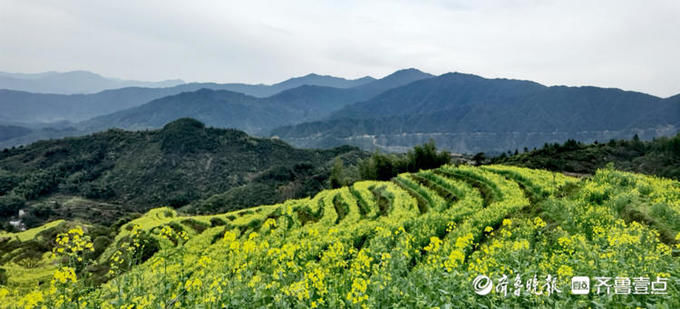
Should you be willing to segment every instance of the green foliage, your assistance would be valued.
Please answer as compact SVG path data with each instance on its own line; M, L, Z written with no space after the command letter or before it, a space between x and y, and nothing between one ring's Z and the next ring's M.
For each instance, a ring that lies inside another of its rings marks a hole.
M78 308L80 301L111 306L165 307L170 303L178 307L274 307L281 308L314 307L330 308L375 307L473 307L481 305L488 307L553 308L589 307L595 302L603 307L675 307L679 305L673 278L677 276L679 261L674 252L678 247L680 227L676 221L680 208L680 186L677 181L606 169L599 170L592 177L580 179L553 172L500 165L478 167L446 165L434 170L402 174L390 181L361 181L349 187L322 191L313 197L210 216L185 216L170 208L154 209L121 227L114 241L91 267L81 269L66 288L52 292L51 286L35 286L36 279L50 276L30 277L22 290L14 279L31 266L34 273L59 273L62 269L49 269L49 263L11 265L9 288L14 301L25 301L36 295L43 297L39 304L50 304L65 299L64 308ZM596 295L592 288L590 298L570 294L570 279L573 275L647 277L652 281L668 277L668 295ZM469 283L480 273L496 280L503 275L521 275L522 284L535 275L542 281L551 274L562 293L547 295L544 285L538 285L536 294L522 288L519 296L503 295L497 290L486 296L477 295ZM110 277L101 277L97 272L111 264ZM88 234L102 234L95 228L88 228ZM227 223L216 227L215 221Z
M448 73L439 76L418 81L383 93L359 104L350 104L320 121L306 122L273 130L274 134L293 144L308 147L330 147L342 144L350 144L370 149L402 149L419 144L431 138L436 140L439 147L458 153L476 153L481 151L499 153L525 146L530 147L539 147L546 142L577 137L581 140L595 140L639 133L642 140L665 135L680 128L680 95L665 99L637 92L591 87L548 87L529 81L505 79L488 79L473 75L458 73Z
M215 141L208 135L204 124L196 120L189 118L181 118L166 125L160 132L160 144L161 150L167 153L181 154L202 152L208 150L213 149L216 145Z
M326 188L332 160L338 156L350 165L366 155L354 147L342 147L326 150L308 150L296 149L278 140L254 138L235 130L208 128L201 122L185 118L169 123L162 130L129 132L120 130L112 130L83 137L37 142L26 147L9 150L0 155L0 222L5 227L10 217L23 208L27 209L26 225L30 227L55 219L80 219L93 223L111 223L128 213L143 212L159 205L168 205L185 211L214 213L312 195Z
M346 182L344 174L344 166L342 160L336 158L331 169L329 180L331 189L338 188L344 186Z
M492 163L517 165L533 168L544 168L555 171L562 171L585 174L593 174L597 169L606 167L609 163L617 169L654 175L676 179L680 179L680 134L670 138L664 137L645 142L634 136L633 140L611 140L605 144L598 143L588 144L579 143L573 140L569 140L563 144L545 144L542 148L509 157L498 157L493 159Z
M399 174L407 172L416 172L423 169L433 169L451 162L451 156L449 152L444 151L438 152L434 142L432 140L422 145L416 146L405 155L387 154L383 154L376 152L369 158L364 160L359 163L359 170L361 179L370 180L388 180Z
M10 194L6 195L0 196L0 217L4 217L7 218L11 216L17 215L19 210L24 207L25 202L24 198L15 194Z
M438 152L434 141L432 140L422 145L416 146L411 150L408 151L407 156L407 172L416 172L420 170L434 169L446 164L449 164L451 160L451 154L447 151Z

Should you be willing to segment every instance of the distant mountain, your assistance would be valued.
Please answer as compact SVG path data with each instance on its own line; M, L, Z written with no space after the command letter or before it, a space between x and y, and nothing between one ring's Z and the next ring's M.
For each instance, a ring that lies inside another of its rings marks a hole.
M219 90L226 90L246 94L254 97L258 97L262 98L271 96L286 90L302 86L318 86L338 88L350 88L359 86L370 83L376 79L367 76L362 78L351 80L337 77L313 74L314 73L300 77L296 77L271 85L257 84L229 83L225 84L205 83L200 84L205 88Z
M7 140L16 138L27 135L32 131L31 129L23 127L10 125L0 125L0 142Z
M108 224L131 212L142 212L160 205L180 206L218 194L220 199L201 203L201 209L185 209L189 211L219 212L262 204L279 202L288 198L309 196L325 188L331 163L338 155L346 161L364 154L351 146L327 150L306 150L296 149L279 140L253 138L240 131L210 128L193 119L181 119L165 125L162 130L133 132L113 130L81 137L38 142L25 147L0 151L0 224L21 208L28 207L26 213L38 217L31 219L35 222L73 216ZM75 206L67 201L74 199L88 199L116 206L114 210Z
M282 82L272 85L273 88L277 88L282 90L296 88L305 85L312 85L339 88L350 88L367 84L376 80L374 77L367 76L357 79L351 80L325 75L320 75L312 73L301 77L292 78Z
M0 84L0 122L43 123L47 122L64 121L79 122L97 116L111 113L140 105L162 97L175 95L184 92L190 92L205 88L209 89L234 91L257 97L264 97L273 95L282 91L303 85L313 85L343 88L364 85L374 80L369 77L354 80L311 74L303 77L294 78L272 85L225 84L209 83L193 83L183 84L172 87L158 88L130 87L104 91L92 94L75 94L71 95L34 93L12 90L3 90ZM58 73L40 73L37 78L63 76ZM0 80L4 75L11 76L23 76L27 74L0 73ZM34 75L28 74L27 80Z
M79 128L88 132L98 131L109 128L137 129L158 128L178 118L189 117L205 122L209 126L240 129L252 134L260 135L267 134L269 130L279 126L321 119L349 104L368 99L384 91L419 79L431 77L431 75L415 70L403 70L394 73L382 79L373 81L353 88L336 88L312 85L305 85L286 90L267 98L258 98L230 91L205 89L162 98L137 107L94 118L79 124ZM288 82L289 86L302 81Z
M643 138L675 134L680 126L679 100L675 98L663 99L642 93L593 87L548 87L529 81L501 79L487 79L473 75L457 73L448 73L435 78L426 79L387 91L367 101L349 105L331 115L326 120L273 129L272 134L301 147L325 147L344 144L356 145L368 149L381 149L389 151L402 151L433 138L440 147L456 152L496 151L501 152L511 149L539 146L547 142L560 142L571 138L583 141L604 140L627 137L637 133Z
M209 126L236 128L252 133L261 131L262 126L270 123L274 125L284 123L290 116L285 107L262 102L257 98L239 93L223 90L216 90L202 89L194 92L187 92L154 100L141 106L94 118L79 124L80 128L87 132L100 131L109 128L121 128L130 130L151 129L161 127L168 123L180 118L188 117L200 120Z
M12 73L0 72L0 89L5 89L39 93L62 94L83 94L100 92L104 90L128 87L148 87L152 88L165 87L170 87L185 83L181 80L169 80L157 82L153 82L126 80L105 77L88 71L73 71L69 72L51 72L30 74L22 73Z

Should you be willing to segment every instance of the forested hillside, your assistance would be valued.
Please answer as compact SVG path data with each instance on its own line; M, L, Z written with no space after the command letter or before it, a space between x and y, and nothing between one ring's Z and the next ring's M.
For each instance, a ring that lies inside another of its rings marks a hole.
M641 93L608 88L555 86L549 87L530 81L499 79L487 79L470 74L448 73L434 78L426 79L387 91L367 101L349 105L331 115L328 119L274 129L272 134L300 147L328 147L345 144L355 145L363 148L400 152L433 138L441 148L458 153L503 152L509 149L540 146L546 143L565 142L568 138L590 143L595 140L604 141L614 138L628 138L636 134L645 140L660 136L675 135L680 127L680 96L664 99Z
M352 147L343 147L327 150L304 150L296 149L278 140L253 138L241 131L206 127L200 122L190 119L181 119L164 126L162 130L133 132L118 130L112 130L83 137L38 142L29 146L0 151L0 211L4 225L23 208L25 213L21 220L30 227L45 221L60 218L78 218L91 222L110 223L131 213L142 212L159 205L178 207L221 193L223 203L219 209L202 209L212 213L307 196L325 188L331 163L336 157L353 163L365 154Z
M551 170L584 174L593 174L598 168L603 168L610 163L616 168L622 170L641 173L680 180L680 134L670 138L664 137L658 138L652 141L642 141L636 136L631 140L612 140L605 142L590 144L581 143L571 139L563 144L546 144L541 148L514 154L512 152L493 158L493 163L516 165L532 168L546 168Z

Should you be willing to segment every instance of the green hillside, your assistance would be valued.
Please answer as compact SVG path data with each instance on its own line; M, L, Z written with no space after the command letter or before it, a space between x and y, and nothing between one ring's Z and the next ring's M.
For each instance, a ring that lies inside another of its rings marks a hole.
M583 174L593 174L598 168L603 168L609 163L613 164L616 169L658 176L680 180L680 134L673 137L662 137L649 141L642 141L635 136L632 140L611 140L605 143L586 144L570 140L562 144L546 144L541 148L509 156L504 154L491 160L493 163L522 166L530 168L546 168L552 170Z
M279 140L253 138L241 131L210 128L193 119L181 119L166 125L162 130L132 132L119 130L112 130L83 137L38 142L26 147L5 150L0 153L0 222L4 225L22 209L26 212L21 220L29 227L36 226L47 220L64 219L82 219L92 223L110 224L129 213L144 212L159 205L185 207L185 211L192 211L190 203L220 194L222 203L214 207L202 202L200 212L216 213L312 195L326 188L331 163L336 157L351 163L365 155L353 147L343 147L327 150L308 150L296 149Z
M67 308L167 308L171 307L232 308L302 308L417 307L464 308L472 306L495 307L678 307L678 238L680 227L680 182L608 169L600 169L591 177L580 179L546 171L498 165L480 167L452 166L400 175L389 181L362 181L347 187L323 191L311 198L287 200L283 203L209 216L183 216L168 208L154 209L143 216L119 227L110 246L98 246L101 231L86 225L81 228L72 222L58 222L42 229L2 235L2 267L6 270L4 287L0 289L0 308L45 306ZM571 295L571 276L590 276L590 296ZM31 241L44 244L40 258L26 261L17 255ZM596 293L597 277L608 277L611 287L618 276L618 285ZM480 275L488 276L495 284L490 295L480 295L489 282ZM503 274L508 281L507 290L497 288ZM620 289L624 277L630 280L628 287L637 293Z

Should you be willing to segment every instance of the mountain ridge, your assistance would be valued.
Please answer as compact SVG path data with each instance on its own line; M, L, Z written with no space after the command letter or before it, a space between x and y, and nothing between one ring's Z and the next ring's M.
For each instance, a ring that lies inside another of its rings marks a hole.
M114 127L128 129L157 128L177 118L186 117L196 118L212 126L234 128L244 130L250 134L267 135L269 130L282 125L320 119L347 104L367 99L389 88L397 87L414 80L431 76L426 73L404 72L398 71L379 80L351 88L338 88L314 85L305 85L285 90L267 98L258 98L251 96L239 96L227 90L200 90L161 98L140 106L101 116L80 123L79 127L87 131L95 131Z
M535 82L509 79L487 79L476 75L459 73L448 73L433 78L420 80L407 85L389 90L367 101L348 105L333 113L323 120L272 129L272 135L277 136L299 147L325 147L341 144L349 144L368 149L380 149L388 151L400 151L433 139L443 148L454 152L471 153L482 151L503 152L510 149L539 146L546 142L557 142L575 138L585 142L629 137L638 134L644 139L672 135L680 128L680 112L676 112L680 104L680 99L665 99L642 93L614 88L551 86L545 86Z
M100 92L105 90L132 87L146 87L155 88L176 86L184 83L184 81L177 79L159 81L155 82L145 81L128 80L106 77L89 71L77 70L78 71L58 72L53 71L40 73L16 73L0 72L0 89L5 89L47 94L88 94Z
M203 88L234 91L258 97L265 97L302 85L310 84L335 85L339 87L345 87L356 86L371 82L371 78L367 77L355 80L312 74L306 76L293 78L271 85L260 84L256 85L233 83L224 84L214 83L185 83L171 87L150 88L146 87L126 87L115 89L109 89L94 93L82 94L63 94L35 93L22 90L4 89L0 83L0 109L4 111L0 117L0 121L5 122L46 123L58 121L67 121L76 122L86 120L90 118L111 113L147 103L155 99L190 91L195 91ZM318 75L321 79L314 77Z

